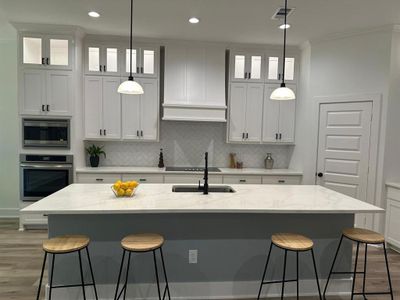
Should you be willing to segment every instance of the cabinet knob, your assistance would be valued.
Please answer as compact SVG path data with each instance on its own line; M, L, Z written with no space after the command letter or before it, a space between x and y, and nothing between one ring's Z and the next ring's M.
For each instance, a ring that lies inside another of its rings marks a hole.
M320 172L316 175L321 178L321 176L322 178L324 174L321 172Z

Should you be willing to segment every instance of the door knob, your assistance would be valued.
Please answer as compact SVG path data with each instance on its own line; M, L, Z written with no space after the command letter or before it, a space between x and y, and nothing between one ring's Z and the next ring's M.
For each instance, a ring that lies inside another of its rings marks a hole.
M323 177L323 173L321 172L320 172L316 175L319 177Z

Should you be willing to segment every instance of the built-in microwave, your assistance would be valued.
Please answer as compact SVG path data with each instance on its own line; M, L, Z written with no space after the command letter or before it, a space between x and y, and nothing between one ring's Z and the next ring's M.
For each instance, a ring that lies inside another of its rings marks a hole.
M70 120L66 119L23 119L22 129L23 131L23 147L26 148L36 147L45 148L49 147L52 148L57 148L70 149Z

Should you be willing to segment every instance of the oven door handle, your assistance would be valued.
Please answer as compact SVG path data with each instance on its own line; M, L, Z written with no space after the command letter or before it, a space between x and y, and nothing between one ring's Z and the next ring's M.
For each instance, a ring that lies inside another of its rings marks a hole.
M72 165L68 164L47 164L47 163L42 165L36 164L25 164L23 163L19 165L24 168L31 168L46 169L53 168L64 169L68 169L72 168Z

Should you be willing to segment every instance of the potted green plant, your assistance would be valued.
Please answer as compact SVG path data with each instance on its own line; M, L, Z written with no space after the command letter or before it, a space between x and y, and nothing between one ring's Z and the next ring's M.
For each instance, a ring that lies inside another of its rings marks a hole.
M106 154L103 149L104 146L97 146L93 144L92 145L86 148L86 152L89 154L90 162L91 167L98 167L99 163L99 158L102 153L106 158Z

